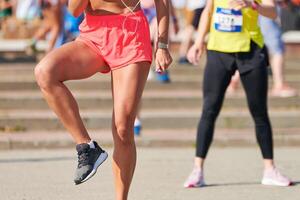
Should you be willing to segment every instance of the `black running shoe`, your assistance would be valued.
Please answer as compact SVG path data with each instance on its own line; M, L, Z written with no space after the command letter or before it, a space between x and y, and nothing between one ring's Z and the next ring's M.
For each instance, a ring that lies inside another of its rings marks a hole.
M96 172L98 167L107 159L108 155L105 151L100 148L96 142L93 142L95 146L95 148L90 148L90 145L85 143L83 144L79 144L75 147L78 153L78 165L76 170L75 175L74 181L76 185L80 184L86 181L92 177Z

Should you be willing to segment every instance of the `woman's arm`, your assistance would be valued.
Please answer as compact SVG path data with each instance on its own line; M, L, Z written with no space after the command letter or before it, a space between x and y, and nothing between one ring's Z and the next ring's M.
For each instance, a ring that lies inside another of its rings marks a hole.
M277 14L274 0L262 0L262 3L257 3L256 1L240 0L233 0L229 2L229 6L234 9L236 10L240 10L243 8L251 8L257 10L260 15L273 19L277 18Z
M169 22L170 8L170 4L169 0L154 0L155 2L157 17L158 31L157 42L158 42L156 46L157 48L155 52L155 67L157 72L162 72L166 70L172 62L172 58L169 51L168 47L169 39Z
M169 0L154 0L155 2L157 14L158 26L158 42L168 44L169 30L169 13L170 7Z
M207 0L206 5L201 16L201 17L198 29L198 35L196 40L194 44L189 50L187 54L187 57L190 62L195 65L196 65L200 62L199 61L204 49L205 37L209 31L211 19L213 12L213 0Z
M68 9L71 14L75 17L79 17L81 14L86 8L89 2L89 0L69 0L68 5Z
M198 28L198 36L195 42L195 45L199 46L198 47L204 44L205 37L209 31L211 19L213 12L213 0L207 0L206 5L201 15L201 16Z

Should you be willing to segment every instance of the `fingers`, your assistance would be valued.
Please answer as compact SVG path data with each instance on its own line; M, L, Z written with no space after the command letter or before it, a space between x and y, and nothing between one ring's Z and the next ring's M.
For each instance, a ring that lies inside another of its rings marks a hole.
M171 64L173 60L171 56L169 55L166 60L165 63L165 65L163 65L164 69L166 70Z
M168 51L164 50L157 52L155 61L156 67L156 72L159 72L160 73L165 71L169 66L172 62L172 58L169 53Z
M162 71L162 70L157 58L155 60L155 70L156 72L161 73Z
M190 49L187 54L187 58L189 62L193 64L194 62L194 52L192 52L192 49Z
M156 67L155 71L159 73L161 73L165 70L161 65L161 64L157 58L155 61L155 67Z
M200 61L200 57L202 56L202 49L199 49L196 54L195 64L196 63L198 65Z
M187 57L188 61L193 64L195 63L195 54L194 49L191 48L188 52Z
M166 58L166 59L159 63L160 67L161 70L164 71L169 67L172 62L172 58L170 56Z
M198 65L199 63L202 52L202 50L194 46L192 46L188 52L187 57L189 61L190 62L194 65Z

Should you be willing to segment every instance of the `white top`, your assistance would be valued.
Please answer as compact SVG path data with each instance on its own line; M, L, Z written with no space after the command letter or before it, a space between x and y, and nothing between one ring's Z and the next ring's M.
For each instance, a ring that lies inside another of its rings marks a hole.
M172 3L175 8L180 9L185 7L186 5L187 0L172 0Z
M17 3L16 13L16 17L19 19L26 20L31 20L39 15L39 5L37 0L18 0Z
M186 8L190 10L194 10L196 9L205 7L206 3L206 0L187 0Z

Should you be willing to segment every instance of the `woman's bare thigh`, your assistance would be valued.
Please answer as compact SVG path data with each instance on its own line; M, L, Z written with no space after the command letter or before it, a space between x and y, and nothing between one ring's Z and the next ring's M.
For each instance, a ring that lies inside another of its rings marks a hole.
M136 63L120 69L118 69L112 72L112 78L113 84L112 90L114 102L114 111L115 121L119 121L123 119L131 118L134 120L137 110L145 85L148 75L150 67L150 63L146 62L139 62L141 63Z
M37 70L41 70L43 74L49 75L59 81L71 80L88 78L98 72L104 71L108 71L110 69L104 61L103 58L96 53L90 48L82 42L78 41L74 41L69 43L68 43L59 48L52 51L44 58L40 62L37 67Z

